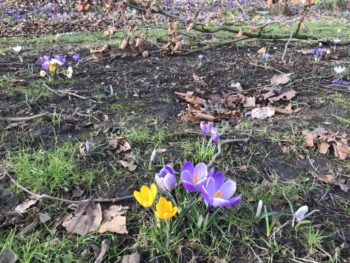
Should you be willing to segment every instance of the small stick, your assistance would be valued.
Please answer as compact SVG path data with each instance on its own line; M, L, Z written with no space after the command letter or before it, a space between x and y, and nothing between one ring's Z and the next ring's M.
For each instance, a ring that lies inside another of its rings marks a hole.
M211 167L219 156L221 155L222 151L222 145L231 143L246 142L247 142L251 139L249 138L245 138L243 139L228 139L220 141L217 146L218 146L218 150L216 154L212 157L212 159L208 165L208 167Z
M281 61L282 59L282 63L283 62L287 53L288 46L292 39L293 35L293 30L291 30L291 33L289 38L285 45L282 57Z
M46 112L35 115L26 117L0 117L0 121L17 122L33 120L33 119L40 118L46 116L50 117L53 115L50 113Z
M40 195L32 192L24 187L14 180L10 174L6 173L5 174L16 187L22 190L37 199L45 199L58 201L66 203L77 204L85 202L109 203L115 203L120 201L127 200L133 198L133 196L132 195L116 198L100 198L92 199L76 200L78 201L61 198L56 197L44 194Z

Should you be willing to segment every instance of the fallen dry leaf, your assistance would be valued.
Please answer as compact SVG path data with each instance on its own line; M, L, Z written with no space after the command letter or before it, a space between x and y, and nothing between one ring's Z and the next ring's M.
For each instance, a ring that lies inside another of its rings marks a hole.
M131 172L135 171L137 168L137 166L132 162L128 162L121 160L120 162L123 167L126 168Z
M66 216L63 221L62 226L66 228L69 233L74 233L80 235L84 235L88 233L96 231L100 225L102 220L102 214L101 207L99 203L87 202L82 202L77 205L75 212Z
M51 221L51 218L49 214L47 213L39 213L39 219L41 223L45 223L49 221L50 219Z
M330 144L326 142L322 142L320 145L319 149L319 153L323 154L327 154L328 151L330 147Z
M261 48L256 52L259 54L265 54L267 50L265 49L267 48L263 47Z
M305 144L309 147L313 147L315 146L314 141L314 136L313 132L307 132L304 134L305 138Z
M273 86L277 86L285 84L289 82L290 80L290 76L293 74L291 73L282 73L284 74L274 75L271 79L271 85Z
M107 37L109 37L113 36L116 32L117 31L116 27L112 26L108 26L108 28L104 31L104 35Z
M265 119L271 117L275 115L275 109L271 107L264 107L260 108L256 108L252 110L251 115L253 119Z
M339 142L337 142L334 144L333 145L335 156L342 160L348 159L347 158L349 155L350 157L350 146L349 146L346 144L342 144Z
M122 259L122 263L140 263L141 257L141 255L137 252L135 252L129 255L124 255Z
M243 107L247 108L251 108L256 107L256 98L254 97L245 97L245 100L243 104Z
M103 48L97 49L90 49L90 52L93 58L95 59L99 59L101 56L109 53L111 49L111 46L108 44L107 44L102 47Z
M269 97L268 99L270 103L276 102L280 100L285 100L289 101L293 99L296 95L297 94L295 90L290 90L285 92L284 92L278 96L273 97Z
M340 179L336 178L332 175L328 174L324 175L317 175L317 179L325 183L338 186L345 192L347 192L349 190L349 186L346 184L344 179Z
M38 202L38 200L28 199L26 200L22 203L16 206L15 210L16 212L21 214L27 211L27 210Z
M115 205L111 205L108 209L103 211L103 221L98 231L100 233L104 233L108 231L111 232L122 234L127 234L128 232L126 226L126 219L125 214L128 207L124 207Z
M243 31L241 28L237 34L236 33L236 38L239 39L243 36Z

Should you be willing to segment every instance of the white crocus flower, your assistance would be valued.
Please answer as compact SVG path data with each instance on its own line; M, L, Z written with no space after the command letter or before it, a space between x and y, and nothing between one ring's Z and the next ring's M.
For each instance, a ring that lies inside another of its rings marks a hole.
M305 218L305 216L308 212L308 205L307 207L306 205L301 207L295 212L294 216L295 220L297 223L301 221Z
M154 150L153 150L151 155L150 158L150 163L151 163L155 160L157 152L156 148L155 147Z
M336 66L335 68L334 66L334 70L338 76L339 75L340 75L348 69L345 67L340 66Z
M56 64L60 66L64 65L62 63L62 62L57 59L52 59L48 62L51 64L55 65Z
M15 50L13 51L18 54L22 49L22 46L16 46L11 49Z
M72 78L73 72L73 68L70 66L69 66L66 73L67 78L70 78L68 79Z
M256 212L256 217L259 218L261 214L263 205L263 201L261 200L259 200Z
M340 43L340 39L338 38L337 38L333 40L333 43L337 45L338 44Z

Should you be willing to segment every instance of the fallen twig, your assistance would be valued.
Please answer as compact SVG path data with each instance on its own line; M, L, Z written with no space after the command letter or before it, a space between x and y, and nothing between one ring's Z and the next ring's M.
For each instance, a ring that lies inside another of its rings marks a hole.
M53 115L53 114L46 112L26 117L0 117L0 121L16 122L27 121L39 118L46 116L48 117L52 117Z
M133 198L133 196L131 195L122 197L114 198L102 198L78 200L72 200L61 198L56 197L44 194L40 195L32 192L24 187L13 179L13 178L9 173L5 173L5 174L16 187L22 190L28 194L36 199L42 199L53 200L62 202L66 203L77 204L85 202L107 203L114 203Z
M48 90L52 92L60 97L69 96L71 96L85 100L90 100L94 102L97 102L93 100L84 96L79 95L74 92L70 89L64 90L55 90L50 87L45 83L43 83L43 86Z
M235 143L243 142L247 142L251 139L249 138L246 138L242 139L228 139L220 141L217 146L218 148L217 152L216 153L212 158L213 159L209 162L208 167L211 167L219 156L221 155L222 151L222 145L226 144Z
M285 73L279 70L267 65L261 65L253 63L248 63L251 65L265 69L270 69L275 71L281 74L285 74Z

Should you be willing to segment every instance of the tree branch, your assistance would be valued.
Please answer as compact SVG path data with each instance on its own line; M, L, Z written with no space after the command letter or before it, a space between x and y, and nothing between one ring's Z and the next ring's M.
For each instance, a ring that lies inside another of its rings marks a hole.
M32 192L24 187L13 179L13 178L9 173L5 173L5 174L15 186L28 194L36 199L43 199L59 201L65 203L77 204L85 202L109 203L114 203L133 198L133 196L131 195L122 197L114 198L100 198L92 199L76 200L72 200L61 198L56 197L44 194L40 195Z

